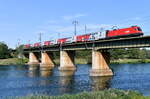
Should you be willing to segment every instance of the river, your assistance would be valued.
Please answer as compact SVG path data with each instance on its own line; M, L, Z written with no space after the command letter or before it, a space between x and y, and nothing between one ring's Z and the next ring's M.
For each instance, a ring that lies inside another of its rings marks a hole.
M12 66L14 65L6 66L0 66L0 95L1 97L10 96L16 96L37 95L60 95L68 93L70 94L79 93L85 91L91 91L102 90L110 88L114 88L126 90L135 90L140 92L147 96L148 95L150 95L150 64L112 64L111 67L113 69L114 75L113 77L90 77L89 74L89 70L91 69L91 65L77 65L77 71L73 72L60 72L56 66L53 70L54 71L41 71L37 68L25 65L26 66Z

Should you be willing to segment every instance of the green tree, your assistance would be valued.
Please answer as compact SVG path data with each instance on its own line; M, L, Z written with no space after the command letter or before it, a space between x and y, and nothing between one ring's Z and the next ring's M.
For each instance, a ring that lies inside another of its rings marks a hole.
M19 45L21 46L16 47L16 50L13 56L13 57L22 58L24 57L23 52L24 45Z
M139 52L139 58L142 59L146 59L146 49L141 49Z
M126 57L127 53L126 49L114 49L109 51L111 56L111 58L112 60L117 59L122 59Z
M133 59L138 59L139 58L139 54L140 50L137 48L131 48L127 50L128 54L128 58Z
M146 58L149 59L150 59L150 50L146 50Z
M12 55L10 55L10 51L8 47L5 43L1 42L0 43L0 59L3 59L8 58Z

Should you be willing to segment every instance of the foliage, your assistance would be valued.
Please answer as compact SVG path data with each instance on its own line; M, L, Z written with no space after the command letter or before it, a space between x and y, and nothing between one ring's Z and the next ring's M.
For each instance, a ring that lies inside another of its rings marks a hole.
M111 63L116 64L131 64L144 63L150 63L150 59L121 59L117 60L111 60Z
M11 57L10 52L11 52L6 44L2 42L0 42L0 59L3 59Z
M146 49L133 48L129 48L127 49L113 49L109 50L111 57L111 63L150 63L150 50ZM88 64L90 63L91 65L92 61L92 51L90 50L84 50L82 51L76 51L75 60L76 63L79 64ZM54 52L56 53L53 53L55 61L56 61L56 64L59 64L59 52Z
M88 50L84 50L82 51L76 51L76 56L75 54L76 58L76 60L79 64L81 61L86 61L86 63L87 63L91 64L92 62L92 52ZM84 63L85 63L85 62L84 62Z
M149 97L145 97L141 94L137 92L133 91L129 91L128 89L127 91L112 89L107 90L94 92L84 92L79 94L71 95L66 94L61 96L34 96L20 97L15 98L17 99L150 99Z
M20 45L18 48L17 46L15 53L13 49L8 48L7 44L3 43L5 42L0 42L0 59L5 59L9 58L16 57L20 56L22 59L23 55L23 45Z
M135 61L142 63L140 62L145 63L146 61L146 59L150 59L150 50L145 49L133 48L130 48L126 49L113 49L109 50L111 56L111 60L115 60L126 59L138 59ZM83 60L83 59L87 61L87 63L91 63L92 55L91 51L89 50L86 50L82 51L76 51L76 56L77 60L78 58L82 60Z
M24 45L19 45L21 46L16 47L16 50L13 56L14 57L19 58L23 58L24 54L23 56L23 51Z
M113 49L115 50L110 50L111 59L113 60L116 59L122 59L126 57L125 55L127 55L127 51L126 53L125 49Z
M117 59L142 59L144 62L144 59L146 59L150 58L150 50L135 48L129 48L127 49L116 49L110 50L111 58L112 60Z

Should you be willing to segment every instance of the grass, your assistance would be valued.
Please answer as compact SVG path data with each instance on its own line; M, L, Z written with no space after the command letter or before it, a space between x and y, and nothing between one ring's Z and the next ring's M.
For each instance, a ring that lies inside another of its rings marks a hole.
M150 63L150 59L119 59L117 60L111 61L112 64L123 64L127 63L129 64L132 63L130 64L139 63Z
M0 65L24 65L27 61L28 63L28 59L24 59L14 58L10 58L8 59L0 59Z
M143 63L150 63L150 59L120 59L116 60L111 60L110 63L113 64L130 64ZM91 64L92 63L92 59L82 58L76 58L75 61L76 64ZM61 64L59 62L60 60L59 59L55 59L54 62L57 64Z
M141 94L135 91L126 91L114 89L110 89L108 90L93 92L83 92L79 94L77 94L71 95L67 94L60 96L31 96L19 97L14 97L16 98L13 97L9 99L150 99L150 97L146 96L144 96Z
M23 65L28 62L28 59L24 59L14 58L11 58L7 59L0 59L0 65ZM88 59L78 58L75 59L76 64L86 64L90 63ZM54 61L56 64L60 64L59 60L60 61L59 59L55 59Z
M28 59L24 59L14 58L11 58L7 59L0 59L0 65L23 65L28 62ZM131 62L131 64L138 63L150 63L150 59L117 59L119 60L114 60L112 61L111 59L111 64L126 64L126 63L130 64ZM76 58L75 61L76 64L91 64L92 63L92 59L86 58ZM59 59L55 59L54 61L57 65L61 63L59 62L60 60Z

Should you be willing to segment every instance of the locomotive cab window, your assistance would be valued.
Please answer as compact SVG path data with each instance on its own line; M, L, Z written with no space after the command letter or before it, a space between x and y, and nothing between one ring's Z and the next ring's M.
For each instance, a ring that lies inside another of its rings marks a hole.
M138 29L137 27L138 31L142 31L142 29L138 27Z

